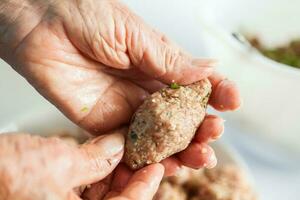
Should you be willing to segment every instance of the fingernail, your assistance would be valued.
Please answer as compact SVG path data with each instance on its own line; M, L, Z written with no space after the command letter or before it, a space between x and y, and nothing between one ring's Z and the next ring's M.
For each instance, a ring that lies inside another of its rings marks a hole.
M214 142L220 139L222 136L224 132L224 128L221 133L218 135L211 138L210 138L209 142Z
M213 142L221 138L223 134L225 129L224 124L224 120L223 119L219 121L220 124L218 125L222 127L222 131L221 129L220 133L218 133L218 134L213 136L210 140L210 142Z
M212 154L209 159L209 161L208 161L206 166L204 166L208 169L214 168L217 164L217 159L215 155L216 154Z
M243 102L241 98L239 90L235 82L227 79L224 80L220 82L222 83L219 83L223 89L222 90L219 95L221 96L219 97L223 97L223 101L228 103L227 104L228 110L236 110L240 108L242 106ZM230 99L231 99L231 101L227 101Z
M103 155L103 154L108 156L115 155L123 151L124 147L124 137L122 134L118 133L113 133L115 134L110 134L104 135L94 139L91 143L95 144L99 147L101 148L102 152L101 154Z
M238 102L239 105L234 109L233 110L233 111L236 110L234 111L238 110L243 107L244 101L241 97L239 100L239 104Z
M225 111L225 110L229 110L236 109L236 107L239 105L235 105L240 103L236 100L240 98L237 95L235 83L234 82L227 79L225 79L219 83L215 91L216 95L217 93L216 99L218 99L219 108Z
M155 163L157 164L153 164L155 165L155 176L153 176L152 175L151 180L148 185L151 188L156 188L156 184L158 188L158 186L162 179L164 174L165 169L163 165L159 163ZM147 169L146 173L154 174L154 173L150 172Z
M225 79L221 81L222 86L225 87L230 88L236 85L235 82L228 79Z
M201 154L206 154L208 152L207 148L203 147L201 150Z

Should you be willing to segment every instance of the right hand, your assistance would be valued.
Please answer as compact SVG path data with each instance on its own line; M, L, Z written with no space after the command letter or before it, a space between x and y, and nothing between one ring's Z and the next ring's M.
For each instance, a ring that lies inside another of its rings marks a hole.
M112 200L123 200L152 199L158 188L164 172L164 167L159 164L150 165L134 173L119 166L114 173L115 177L113 179L111 173L120 161L122 157L124 149L124 140L123 136L125 129L119 129L107 135L100 136L78 147L68 145L62 140L55 138L46 138L18 133L19 134L6 134L0 135L0 200L80 200L81 198L91 200L97 200L101 199L105 196ZM82 191L77 187L83 188L86 185L98 182L96 186Z

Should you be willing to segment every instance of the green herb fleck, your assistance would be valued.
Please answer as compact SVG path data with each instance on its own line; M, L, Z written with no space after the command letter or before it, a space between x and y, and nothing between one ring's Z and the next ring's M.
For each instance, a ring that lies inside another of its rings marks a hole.
M171 119L172 115L172 112L168 112L166 113L167 117L170 117Z
M130 138L133 143L135 143L136 142L138 138L137 134L133 131L131 131L130 134Z
M81 112L85 112L88 111L88 106L87 108L86 106L82 108L81 111Z
M173 89L179 89L180 87L180 85L174 82L175 83L171 83L170 88Z

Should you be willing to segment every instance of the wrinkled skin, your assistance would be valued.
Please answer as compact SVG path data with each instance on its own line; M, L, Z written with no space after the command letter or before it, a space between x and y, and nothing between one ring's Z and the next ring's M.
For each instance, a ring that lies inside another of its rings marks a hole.
M187 86L181 86L175 89L168 87L162 89L150 95L137 110L131 120L126 139L124 161L133 169L138 169L146 165L159 162L185 149L189 145L202 121L204 120L209 97L211 93L211 85L208 79L204 79Z
M101 188L93 194L88 189L84 190L76 187L96 182L96 180L100 180L110 174L120 161L122 157L124 149L124 139L123 135L126 129L120 129L106 135L100 136L79 147L70 146L56 138L47 139L36 136L32 136L24 134L5 134L0 136L0 143L1 147L0 152L0 172L1 176L0 183L0 199L11 200L36 200L41 199L48 200L80 200L80 195L85 199L93 199L97 194L97 199L107 196L110 199L118 200L129 199L151 199L155 193L163 176L164 170L163 166L160 164L151 165L133 174L129 171L122 170L121 166L113 173L117 177L122 176L118 179L114 178L106 178L101 184ZM110 189L109 185L119 183L114 187ZM120 185L120 181L124 182ZM149 179L148 175L152 176Z
M240 106L240 98L235 84L224 77L213 72L213 61L205 59L196 59L182 50L162 34L148 26L125 6L118 1L114 0L4 0L0 2L0 56L7 62L44 96L74 122L83 128L96 135L100 135L115 129L124 124L128 123L133 112L146 96L173 81L183 84L188 84L208 76L214 88L209 102L215 109L222 111L233 110ZM216 116L208 115L199 129L194 140L186 150L162 162L166 169L165 175L173 174L179 166L184 165L195 168L215 166L216 161L213 151L208 145L209 141L217 139L223 131L223 120Z

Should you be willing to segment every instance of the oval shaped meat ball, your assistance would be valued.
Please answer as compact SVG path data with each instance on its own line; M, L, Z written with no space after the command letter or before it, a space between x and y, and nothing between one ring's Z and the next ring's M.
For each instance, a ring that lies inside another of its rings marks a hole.
M129 129L126 142L125 162L133 169L138 169L148 164L160 162L161 160L185 149L191 141L197 129L205 117L208 100L211 92L211 83L206 79L200 81L187 86L179 86L176 84L172 84L171 87L164 88L148 97L137 110L132 119Z

